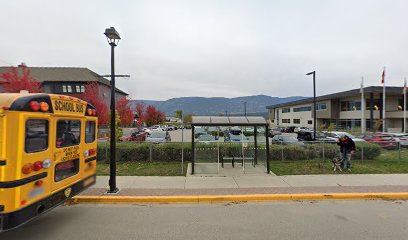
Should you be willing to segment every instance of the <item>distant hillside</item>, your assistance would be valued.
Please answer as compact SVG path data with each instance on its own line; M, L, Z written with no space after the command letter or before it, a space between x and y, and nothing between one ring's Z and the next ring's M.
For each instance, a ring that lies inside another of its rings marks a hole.
M201 115L217 115L223 114L227 111L229 115L243 115L244 111L244 102L247 102L247 115L265 115L267 111L266 106L303 99L307 97L293 96L284 98L265 96L267 95L257 95L255 96L249 96L233 98L214 97L210 98L198 97L188 97L174 98L164 101L142 100L132 100L132 104L135 105L140 102L143 102L147 105L152 105L166 113L167 116L173 116L175 111L178 109L182 109L186 114Z

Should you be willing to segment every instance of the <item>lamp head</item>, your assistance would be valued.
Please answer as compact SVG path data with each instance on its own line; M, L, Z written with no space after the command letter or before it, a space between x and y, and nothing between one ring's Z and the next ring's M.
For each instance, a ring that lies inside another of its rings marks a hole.
M107 38L109 44L112 45L117 46L118 43L120 39L121 39L119 34L114 27L109 27L111 28L106 28L104 33Z
M313 71L308 73L305 75L310 75L315 74L315 71Z

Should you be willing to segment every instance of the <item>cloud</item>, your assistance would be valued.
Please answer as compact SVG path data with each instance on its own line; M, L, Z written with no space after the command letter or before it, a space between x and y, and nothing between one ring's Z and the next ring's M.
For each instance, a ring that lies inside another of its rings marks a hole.
M183 96L217 96L234 97L243 95L264 94L275 96L312 95L311 79L304 74L313 70L317 70L317 94L325 94L359 87L361 75L365 77L367 85L378 85L382 67L387 66L387 82L391 85L401 85L406 72L406 59L408 30L405 26L405 10L408 6L407 1L353 1L349 0L343 1L240 1L226 0L192 1L78 1L60 2L43 0L39 1L7 1L2 4L1 22L5 23L2 32L8 44L0 45L1 61L16 64L24 62L32 66L70 66L87 67L101 74L110 73L110 51L103 34L105 27L115 26L123 38L116 50L116 73L121 74L131 74L131 79L119 79L117 85L137 99L164 99Z

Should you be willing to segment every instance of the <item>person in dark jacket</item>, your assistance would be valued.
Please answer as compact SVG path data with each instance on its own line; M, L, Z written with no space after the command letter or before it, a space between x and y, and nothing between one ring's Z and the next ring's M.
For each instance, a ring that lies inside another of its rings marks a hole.
M340 152L341 162L340 166L343 170L344 166L344 162L346 161L346 165L348 173L349 172L351 172L351 155L355 153L355 144L353 140L346 135L345 135L337 140L337 145L341 146L340 147Z

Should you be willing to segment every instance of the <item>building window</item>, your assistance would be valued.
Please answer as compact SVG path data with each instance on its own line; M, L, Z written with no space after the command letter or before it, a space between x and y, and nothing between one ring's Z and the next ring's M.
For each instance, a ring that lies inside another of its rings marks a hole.
M62 92L65 93L72 93L72 85L62 85Z
M85 86L81 85L75 85L75 89L77 93L84 93L85 91Z
M326 103L316 103L316 109L317 111L322 110L326 110L327 108L327 107Z
M312 124L312 120L308 120L308 124Z
M361 110L361 101L345 101L341 102L341 111L354 111Z
M290 125L290 119L282 119L282 123L289 123Z
M311 106L305 106L303 107L299 107L293 108L293 112L298 112L311 111Z
M300 119L293 119L293 123L296 124L300 124Z
M290 108L282 108L282 113L286 113L290 112Z

